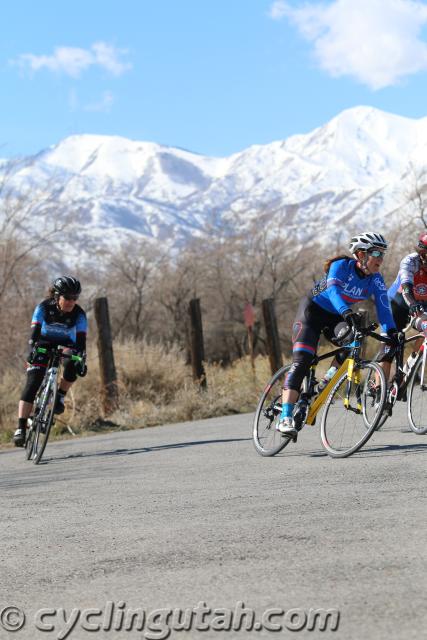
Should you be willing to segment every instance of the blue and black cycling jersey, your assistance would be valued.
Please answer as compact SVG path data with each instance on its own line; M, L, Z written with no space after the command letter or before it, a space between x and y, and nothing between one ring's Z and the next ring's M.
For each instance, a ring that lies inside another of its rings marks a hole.
M331 335L338 323L342 321L342 313L350 309L353 304L374 297L378 319L385 331L396 327L391 311L385 284L382 277L379 273L366 276L356 269L356 260L348 258L332 261L327 275L315 285L310 295L301 300L293 326L292 338L293 346L293 362L288 374L285 379L284 388L299 391L304 377L309 369L313 357L317 350L319 339L322 332Z
M314 303L318 305L327 312L341 315L354 304L374 297L378 320L384 331L395 327L395 325L391 311L385 283L380 273L364 276L356 269L356 259L340 259L332 262L327 275L314 287L312 299Z
M86 348L87 320L86 315L82 308L76 304L71 312L65 313L60 310L54 299L46 299L35 308L32 319L32 329L31 340L36 341L41 339L45 341L66 346L75 347L83 352Z

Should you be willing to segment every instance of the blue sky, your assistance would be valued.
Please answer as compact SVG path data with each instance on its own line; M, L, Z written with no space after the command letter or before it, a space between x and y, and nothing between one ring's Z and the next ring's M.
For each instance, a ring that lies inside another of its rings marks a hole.
M292 0L91 0L67 2L59 0L18 0L2 4L0 51L1 94L0 109L0 156L28 155L56 143L68 135L86 133L116 135L181 147L207 155L224 156L256 144L264 144L318 127L346 108L366 104L397 114L417 118L427 115L427 2L419 0L331 0L303 2Z

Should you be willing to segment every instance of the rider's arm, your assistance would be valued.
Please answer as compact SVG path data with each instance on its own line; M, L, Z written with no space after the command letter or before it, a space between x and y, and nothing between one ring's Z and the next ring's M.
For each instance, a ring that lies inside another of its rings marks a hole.
M76 324L76 346L77 350L82 352L86 351L87 324L87 320L86 315L83 310L79 314Z
M350 306L348 302L345 301L342 295L344 286L348 276L348 261L342 261L340 260L332 263L328 273L327 282L327 286L328 296L330 301L338 313L342 315L345 311L350 310Z
M417 304L416 300L413 294L413 284L408 282L402 285L402 296L405 303L410 307L413 305Z
M399 268L399 274L398 274L401 285L401 292L405 303L409 306L416 304L416 301L413 294L414 276L416 269L416 261L417 257L411 254L404 257L401 261Z
M395 323L387 294L387 289L382 277L378 272L373 279L373 291L378 319L384 330L386 332L392 329L396 329Z
M30 344L34 344L38 339L40 337L42 325L44 320L44 310L41 304L36 306L36 307L33 313L31 325L31 330L30 341L29 339Z

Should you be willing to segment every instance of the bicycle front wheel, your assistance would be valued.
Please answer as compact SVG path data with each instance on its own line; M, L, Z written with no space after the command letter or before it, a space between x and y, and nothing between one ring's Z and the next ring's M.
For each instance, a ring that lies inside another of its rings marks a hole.
M258 453L263 456L274 456L286 447L289 443L290 439L281 435L276 429L282 406L282 390L285 377L290 368L290 365L286 365L276 372L267 385L261 397L256 410L253 426L253 439L254 445Z
M408 419L411 430L420 435L427 434L427 364L424 373L424 380L421 379L423 359L420 360L416 367L409 385L408 394Z
M366 376L366 382L364 392L362 396L362 403L363 415L366 427L369 429L376 418L379 399L377 392L377 388L380 384L380 380L376 374L376 372L373 368ZM376 424L375 430L379 430L384 425L391 413L391 409L387 409L387 402L385 402L381 417ZM386 395L386 401L387 399L388 389Z
M376 362L366 362L354 367L354 377L350 384L347 371L341 376L334 386L326 402L321 421L321 441L328 454L333 457L347 457L359 450L369 439L375 430L381 418L386 398L386 382L383 370ZM365 395L369 393L369 383L373 375L379 383L381 391L378 398L369 415L369 424L366 423L364 412Z
M47 444L54 416L54 411L57 394L57 389L56 380L50 380L42 390L42 401L38 413L34 417L34 423L35 433L32 454L32 459L34 464L38 464L42 457Z
M35 430L33 425L33 421L31 419L31 423L29 426L25 444L25 456L27 460L30 460L32 456L34 440L35 440Z

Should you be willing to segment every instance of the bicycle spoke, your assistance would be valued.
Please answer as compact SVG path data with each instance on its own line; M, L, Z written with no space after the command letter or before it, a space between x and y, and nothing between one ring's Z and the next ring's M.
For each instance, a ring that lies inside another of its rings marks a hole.
M374 363L368 363L361 368L354 369L358 379L349 384L347 373L343 374L334 387L327 401L322 415L321 432L322 444L330 455L334 457L344 457L350 455L359 449L371 436L380 418L385 399L385 377L379 366ZM380 384L380 397L378 402L366 398L369 388L369 381L373 374L377 374ZM365 406L369 406L370 418L370 424L366 425Z
M366 371L365 386L362 396L363 414L366 427L368 429L370 428L373 422L377 417L378 401L379 401L377 389L379 384L379 379L374 369L370 369ZM388 407L386 397L386 402L380 418L377 422L376 430L379 430L384 424L391 413Z
M276 426L281 410L281 400L283 381L289 367L288 365L277 372L270 381L267 386L262 395L255 414L253 429L253 439L256 450L263 456L273 456L283 449L290 442L289 438L285 438L276 430Z
M37 465L40 461L44 452L49 436L50 430L53 420L55 403L57 394L56 383L49 385L46 395L44 390L42 390L43 399L38 413L34 419L35 434L32 455L33 463Z

